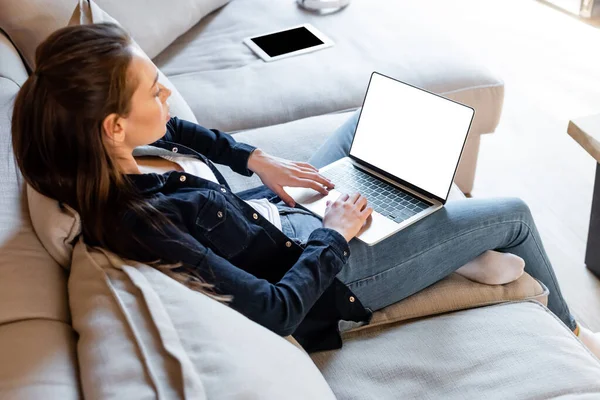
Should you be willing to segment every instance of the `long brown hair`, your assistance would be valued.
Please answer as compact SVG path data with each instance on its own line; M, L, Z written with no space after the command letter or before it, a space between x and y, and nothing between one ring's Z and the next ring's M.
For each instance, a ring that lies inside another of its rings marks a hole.
M127 248L135 241L144 248L145 261L195 290L203 292L219 300L227 300L228 296L216 296L191 267L183 265L178 260L167 259L154 248L147 246L132 233L123 231L122 218L131 211L148 223L147 229L155 229L157 234L165 234L163 228L170 223L148 200L138 193L104 145L102 121L112 113L125 117L130 113L131 99L138 82L127 72L133 56L131 37L116 24L95 24L62 28L50 35L36 50L35 59L36 68L21 88L15 100L12 122L12 138L16 161L27 183L40 193L72 207L80 214L84 239L127 258ZM188 272L178 273L173 271L175 267ZM164 240L177 240L171 236Z

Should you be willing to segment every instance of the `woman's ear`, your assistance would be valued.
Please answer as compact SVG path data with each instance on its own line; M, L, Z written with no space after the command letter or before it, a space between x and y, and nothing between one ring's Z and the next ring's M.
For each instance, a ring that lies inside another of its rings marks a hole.
M109 115L103 120L102 125L104 135L109 139L114 142L119 143L123 143L125 140L125 120L116 114L114 113Z

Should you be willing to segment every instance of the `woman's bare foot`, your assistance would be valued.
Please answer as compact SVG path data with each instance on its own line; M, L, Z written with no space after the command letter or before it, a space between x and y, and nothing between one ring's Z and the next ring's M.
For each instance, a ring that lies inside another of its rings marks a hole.
M590 330L579 325L579 334L578 336L581 341L596 357L600 358L600 332L595 333Z

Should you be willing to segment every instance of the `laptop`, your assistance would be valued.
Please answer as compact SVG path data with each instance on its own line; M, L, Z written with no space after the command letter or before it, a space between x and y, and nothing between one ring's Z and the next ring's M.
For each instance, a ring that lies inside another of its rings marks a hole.
M402 230L442 208L447 200L474 115L474 109L462 104L373 71L370 79L348 157L340 159L320 169L320 173L336 185L326 196L312 189L286 186L286 190L298 205L323 218L328 200L334 201L344 193L350 194L358 192L367 197L367 206L373 207L373 212L357 235L357 239L369 245L373 245Z

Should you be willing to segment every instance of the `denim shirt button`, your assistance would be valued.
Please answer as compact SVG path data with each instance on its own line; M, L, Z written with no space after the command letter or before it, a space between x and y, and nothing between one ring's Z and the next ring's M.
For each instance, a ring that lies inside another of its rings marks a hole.
M288 248L292 246L292 243L289 241L288 240L285 244L287 248L288 246Z
M344 251L343 254L345 256L347 256L347 251Z
M257 213L253 213L253 217L255 220L259 220L257 219L259 218Z
M349 299L349 300L351 303L355 302L355 297L354 296L350 296Z
M225 188L221 188L221 191L224 193L226 193L226 189Z
M220 218L224 217L223 216L223 215L222 211L218 211L217 213L217 217Z
M186 176L185 175L181 175L180 177L180 181L183 182L187 181L186 180Z

